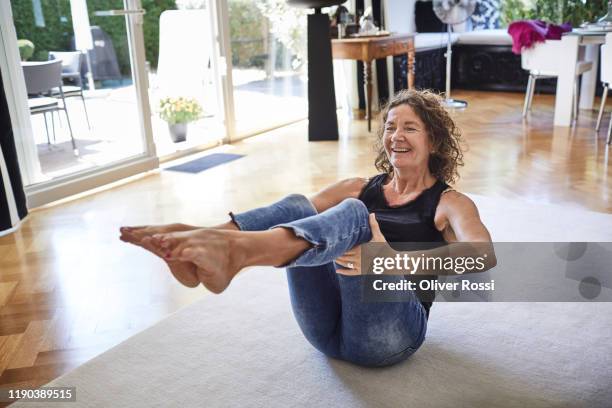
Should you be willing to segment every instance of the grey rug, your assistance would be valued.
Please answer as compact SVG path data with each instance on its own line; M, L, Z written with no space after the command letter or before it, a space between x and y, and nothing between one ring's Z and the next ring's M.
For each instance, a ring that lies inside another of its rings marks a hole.
M312 348L303 338L291 314L284 273L272 268L253 268L239 276L227 292L218 296L210 296L182 310L51 383L55 386L77 386L77 403L52 404L57 407L318 407L612 407L612 303L437 303L432 307L427 340L420 350L404 363L389 368L367 369L327 358ZM497 241L612 240L612 216L559 207L480 197L475 197L483 218ZM41 405L21 403L14 406Z

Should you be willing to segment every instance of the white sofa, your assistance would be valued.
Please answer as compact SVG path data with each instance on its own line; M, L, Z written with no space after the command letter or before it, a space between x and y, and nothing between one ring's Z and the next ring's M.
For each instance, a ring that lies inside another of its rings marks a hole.
M415 39L415 44L417 55L416 80L417 86L439 88L445 74L444 65L444 50L447 46L448 40L448 33L420 33L416 32L415 11L416 0L384 0L385 20L385 27L388 31L400 33L416 33ZM505 29L469 30L469 24L454 25L451 35L451 41L454 47L454 64L460 63L462 69L459 74L469 72L482 65L482 61L472 61L471 55L460 55L464 51L468 54L474 54L481 49L505 54L503 58L512 60L517 65L510 68L517 71L517 85L513 85L514 89L524 88L521 75L520 60L511 55L512 38ZM393 92L398 82L397 77L403 74L394 72L398 69L397 61L393 65L393 59L389 57L387 65L389 82L389 90ZM456 80L455 75L459 67L453 66L453 80ZM503 90L505 84L501 83L492 85L494 90L498 84ZM494 61L497 55L489 59ZM504 74L505 78L513 75ZM459 75L458 79L466 79ZM484 83L484 89L489 89Z
M432 49L446 47L448 37L446 33L417 33L417 26L415 20L415 6L416 0L384 0L385 20L385 27L388 31L402 33L416 33L415 43L417 52ZM451 40L453 43L477 45L512 45L512 39L505 29L481 30L466 30L467 24L454 25Z
M505 29L488 29L486 30L479 30L463 32L455 32L451 33L451 43L465 45L487 45L512 46L512 39ZM417 52L446 47L448 40L448 33L416 33L415 38L415 47Z
M506 29L488 29L486 30L477 30L459 33L457 33L457 43L465 45L489 45L512 46L512 37L508 34Z

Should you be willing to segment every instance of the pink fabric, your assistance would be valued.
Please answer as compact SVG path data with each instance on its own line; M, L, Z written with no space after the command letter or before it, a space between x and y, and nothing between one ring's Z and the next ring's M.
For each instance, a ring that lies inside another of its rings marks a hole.
M508 26L508 33L511 35L513 42L512 52L516 54L520 54L523 48L530 48L537 42L543 42L548 39L555 40L559 40L564 32L568 32L572 30L572 26L568 23L560 25L550 24L540 20L522 20L513 22Z

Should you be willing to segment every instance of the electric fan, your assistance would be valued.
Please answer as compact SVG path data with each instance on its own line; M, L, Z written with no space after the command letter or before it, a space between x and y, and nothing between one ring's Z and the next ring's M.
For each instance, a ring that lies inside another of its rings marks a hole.
M441 21L447 25L448 39L446 56L446 80L445 99L444 103L446 108L464 108L468 105L466 101L456 100L452 99L450 91L451 85L451 62L452 58L451 41L451 25L459 24L465 22L474 12L478 0L433 0L433 10L436 15Z

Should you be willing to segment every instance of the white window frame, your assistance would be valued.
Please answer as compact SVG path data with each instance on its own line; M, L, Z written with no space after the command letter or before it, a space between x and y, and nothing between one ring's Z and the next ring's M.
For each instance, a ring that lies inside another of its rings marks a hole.
M159 164L153 139L150 108L148 96L148 80L146 70L144 42L142 31L142 16L130 14L128 28L128 41L133 74L139 105L139 123L145 151L140 155L81 172L38 183L33 182L43 178L37 159L37 154L32 131L24 78L21 66L10 2L0 1L0 67L10 112L21 171L29 208L33 208L134 175L158 168ZM125 9L141 9L140 0L124 0Z

